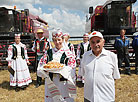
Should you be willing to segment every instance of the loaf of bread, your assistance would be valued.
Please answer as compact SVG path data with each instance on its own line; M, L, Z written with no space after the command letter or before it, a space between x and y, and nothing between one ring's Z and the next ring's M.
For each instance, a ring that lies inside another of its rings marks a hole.
M52 62L49 62L42 67L46 68L50 68L48 69L55 68L60 68L64 67L64 65L59 63L60 62L56 62L50 61Z

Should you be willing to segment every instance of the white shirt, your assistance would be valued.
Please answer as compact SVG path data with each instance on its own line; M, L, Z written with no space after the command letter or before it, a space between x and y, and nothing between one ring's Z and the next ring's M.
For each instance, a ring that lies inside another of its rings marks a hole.
M89 42L88 40L86 43L83 43L84 48L84 52L86 52L88 48Z
M89 41L85 42L87 43L83 42L82 44L84 47L84 53L87 51L89 43ZM77 51L77 58L75 59L82 59L80 58L80 54L81 50L80 52L81 48L80 50L81 42L78 46Z
M118 63L116 54L115 54L112 52L108 51L103 48L103 49L100 55L99 56L95 56L92 52L92 50L89 51L85 53L82 59L81 66L82 66L81 71L83 76L84 74L84 82L85 80L84 89L84 97L92 102L108 102L115 101L115 90L114 79L118 79L120 78L120 74L118 68Z
M53 56L53 61L60 62L61 57L64 52L64 49L62 48L59 50L55 48L51 48L54 50L52 50Z

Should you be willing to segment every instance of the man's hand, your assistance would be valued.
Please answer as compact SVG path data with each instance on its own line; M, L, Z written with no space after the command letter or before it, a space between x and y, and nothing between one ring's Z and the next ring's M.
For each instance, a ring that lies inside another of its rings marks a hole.
M44 49L47 50L49 49L49 46L48 46Z
M27 61L27 65L30 65L32 63L28 62Z
M8 64L8 68L11 68L10 64L9 66Z

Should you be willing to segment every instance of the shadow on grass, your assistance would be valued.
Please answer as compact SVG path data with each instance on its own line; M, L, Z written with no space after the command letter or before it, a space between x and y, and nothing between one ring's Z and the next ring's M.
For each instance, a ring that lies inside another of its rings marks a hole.
M15 90L15 87L11 87L10 84L10 82L6 81L2 81L4 82L0 83L0 88L6 89L10 91L11 90ZM32 80L32 83L28 84L30 85L34 85L35 87L36 83L36 80ZM44 81L42 81L42 86L44 83Z
M4 82L0 83L0 88L6 89L9 90L15 90L11 87L10 86L10 82L6 81L2 81Z

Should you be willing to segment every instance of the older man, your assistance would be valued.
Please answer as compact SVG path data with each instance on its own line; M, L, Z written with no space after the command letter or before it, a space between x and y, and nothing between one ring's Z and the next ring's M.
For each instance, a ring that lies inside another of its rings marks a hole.
M100 32L94 31L89 35L89 39L90 45L92 50L89 51L84 54L82 59L81 66L81 71L83 76L84 74L84 82L85 80L84 87L84 102L114 102L115 100L115 84L114 80L120 78L120 74L118 69L117 58L116 54L107 50L106 50L103 48L105 40L104 40L103 36Z
M122 71L120 70L122 65L123 60L125 62L125 66L126 72L125 73L129 75L131 75L130 66L129 53L128 48L129 50L129 44L130 46L128 37L125 36L126 30L125 29L121 29L120 32L120 36L116 38L115 43L114 45L116 50L117 50L118 61L118 65L120 72Z

